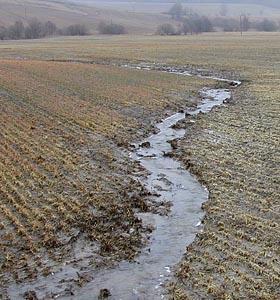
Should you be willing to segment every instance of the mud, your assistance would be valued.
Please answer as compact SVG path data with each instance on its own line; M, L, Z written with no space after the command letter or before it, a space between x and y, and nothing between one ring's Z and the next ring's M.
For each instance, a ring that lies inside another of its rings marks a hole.
M168 202L172 203L171 212L167 214L154 214L150 212L138 214L146 226L154 229L150 238L148 245L133 262L124 261L112 268L104 268L85 277L85 272L82 278L79 272L73 265L69 266L65 265L48 280L50 284L53 280L60 283L56 285L48 284L45 278L29 284L11 286L8 292L11 299L22 299L26 292L34 294L40 299L52 298L67 299L90 299L97 299L105 294L111 299L166 299L164 284L172 278L173 267L179 262L185 252L186 246L192 243L197 233L202 230L201 224L204 214L201 205L208 200L208 192L190 172L186 170L180 162L174 159L169 155L172 151L177 140L183 137L187 130L175 125L187 119L194 122L197 114L210 112L215 107L231 100L232 94L230 88L241 84L241 82L211 76L199 71L195 73L183 68L179 69L173 68L169 69L161 67L161 69L145 65L136 66L130 65L124 65L128 67L144 70L155 70L185 76L194 76L210 78L227 83L230 87L226 89L204 89L200 91L201 101L196 109L189 109L173 114L156 125L157 131L148 138L133 145L134 150L129 153L130 158L139 162L149 174L143 182L145 186L154 196L152 200L160 205ZM66 276L84 281L78 289L72 290L70 285L65 289Z

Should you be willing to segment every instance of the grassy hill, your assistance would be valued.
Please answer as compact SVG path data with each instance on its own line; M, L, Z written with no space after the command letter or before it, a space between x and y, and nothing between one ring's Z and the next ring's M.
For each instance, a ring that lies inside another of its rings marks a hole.
M114 22L124 25L129 33L138 34L153 34L160 23L173 22L166 13L172 5L172 1L151 1L147 2L115 1L85 0L49 0L45 1L39 0L0 0L0 26L6 26L11 24L18 20L22 20L26 23L29 19L36 17L42 21L53 21L60 27L78 23L85 24L94 33L100 21ZM236 1L227 5L228 17L238 16L242 13L249 14L254 17L262 18L266 17L280 19L280 8L264 6L260 4L236 3L240 1ZM215 16L219 15L221 8L221 2L217 3L210 3L211 1L205 1L202 3L194 3L197 1L192 1L183 5L200 14Z
M127 27L129 33L153 33L159 24L161 24L169 20L168 16L157 13L150 13L118 11L113 9L101 8L94 8L96 7L72 3L56 1L24 0L23 1L11 0L0 0L0 25L5 26L20 20L27 22L28 19L36 17L42 21L46 21L49 20L55 22L59 27L70 25L76 23L81 23L86 24L93 32L101 20L110 21L122 24Z
M238 4L257 4L274 7L280 7L280 4L278 0L181 0L182 3L186 2L187 3L200 3L202 4L211 3ZM128 2L135 3L133 2L142 3L174 3L178 0L121 0L123 1L117 0L106 0L103 2ZM74 1L85 2L94 2L94 0L76 0ZM69 2L73 0L60 0L63 1L67 1Z
M279 3L272 1L224 1L202 0L200 1L190 0L188 1L182 1L184 6L191 9L197 13L214 16L219 15L221 8L221 6L224 2L227 6L228 16L238 16L243 13L249 14L255 17L271 17L280 18L280 1ZM163 14L168 11L175 1L169 0L152 0L148 1L144 0L133 1L127 0L90 0L65 0L63 2L80 4L98 7L101 8L109 8L124 12L147 13Z

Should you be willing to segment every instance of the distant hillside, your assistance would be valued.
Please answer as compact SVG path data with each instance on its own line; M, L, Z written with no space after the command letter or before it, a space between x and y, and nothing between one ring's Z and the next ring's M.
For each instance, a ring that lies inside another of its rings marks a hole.
M181 2L188 3L202 3L200 4L207 3L218 3L237 4L255 4L267 6L280 8L280 1L278 0L181 0ZM134 3L132 2L155 3L174 3L178 1L176 0L102 0L105 2L129 2ZM83 2L83 0L59 0L62 1L67 1L69 2L74 1L78 1ZM90 3L91 1L91 0L85 0ZM92 0L92 2L94 2L94 0Z
M54 1L50 0L23 0L19 1L15 0L0 0L0 26L6 26L11 24L18 20L25 22L32 18L36 17L41 21L47 21L49 20L55 23L60 27L67 26L73 24L79 23L87 25L92 32L95 31L100 21L112 21L124 25L127 29L128 33L154 33L158 25L163 23L169 21L169 17L159 13L148 13L127 12L110 9L98 8L75 4L74 1L64 1L58 0Z
M280 20L280 0L266 0L268 1L260 0L194 0L182 0L183 5L197 13L210 16L219 16L221 11L221 6L223 3L227 5L227 16L232 17L238 17L242 14L247 14L252 17L261 18L273 18L276 20ZM103 9L113 9L122 12L128 12L163 15L169 10L176 0L59 0L69 3L74 3L78 5L86 5Z
M30 19L36 17L41 21L51 21L55 23L60 27L68 26L74 24L85 24L93 34L95 32L100 21L119 23L125 26L128 32L134 34L152 34L160 24L173 22L170 17L166 13L175 1L169 0L108 0L27 0L0 0L0 26L6 26L10 25L16 21L21 20L25 23ZM280 19L280 0L254 0L247 0L242 1L238 0L188 0L184 5L196 12L204 15L215 16L219 15L221 8L221 3L228 3L228 17L239 17L240 13L245 13L253 17L262 18L266 17ZM251 4L254 3L258 2L260 4ZM271 7L275 4L275 8Z
M251 4L257 4L266 6L279 7L280 7L280 1L278 0L182 0L182 2L195 3L219 3L238 4L246 4L244 3ZM176 2L176 0L172 1L168 0L161 1L163 0L137 0L135 1L144 2Z

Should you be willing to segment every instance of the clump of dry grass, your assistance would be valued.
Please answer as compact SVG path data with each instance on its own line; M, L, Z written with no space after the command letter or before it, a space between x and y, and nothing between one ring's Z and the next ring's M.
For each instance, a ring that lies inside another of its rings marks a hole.
M245 299L278 299L280 295L279 227L279 171L277 167L280 163L278 154L279 148L279 136L278 119L279 113L277 85L276 77L270 81L268 74L263 74L262 79L265 83L245 84L240 90L235 93L235 102L224 108L219 108L210 114L198 117L195 124L190 126L186 139L182 140L179 146L181 150L177 155L208 188L210 192L210 200L203 206L206 213L204 221L204 231L199 234L195 242L187 248L187 252L178 269L176 282L173 287L172 294L174 299Z

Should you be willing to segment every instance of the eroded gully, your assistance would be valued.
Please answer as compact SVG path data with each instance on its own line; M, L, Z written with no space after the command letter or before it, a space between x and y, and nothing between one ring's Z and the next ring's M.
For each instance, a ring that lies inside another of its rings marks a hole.
M116 268L103 271L96 275L94 280L82 289L75 299L88 299L88 295L98 295L100 290L107 289L111 295L110 299L166 299L164 283L172 277L172 269L181 259L187 246L193 241L197 232L201 230L201 221L204 215L201 205L208 200L208 192L190 172L186 170L180 162L168 156L172 149L170 142L184 137L187 129L177 129L171 128L181 120L185 119L186 115L194 116L200 113L209 113L213 107L221 105L231 99L232 95L231 89L209 89L205 88L199 92L202 99L197 108L174 114L156 125L158 132L141 142L135 145L136 150L130 153L131 158L138 161L149 173L144 183L148 190L159 195L157 201L169 200L172 204L171 212L166 216L157 215L149 213L139 214L143 221L155 227L149 244L134 263L122 262ZM158 69L143 63L142 65L124 65L123 67L145 70L155 70L183 76L195 76L212 79L228 83L229 87L235 87L240 85L241 81L234 81L214 76L205 75L198 73L193 75L189 70L162 67ZM141 147L143 141L148 147Z
M186 118L186 113L190 119L197 114L210 112L213 107L221 105L231 99L232 93L231 88L240 85L241 81L234 81L202 74L198 71L193 73L185 69L151 66L143 64L140 65L125 65L121 67L167 72L182 76L194 76L209 78L228 83L230 89L211 89L205 88L200 91L201 101L196 109L187 109L183 112L173 114L156 125L157 133L139 143L135 144L135 151L130 153L131 158L138 161L147 170L149 174L144 183L148 190L159 195L155 200L160 201L168 200L172 202L171 212L167 215L160 215L149 213L138 214L145 224L151 224L155 229L152 234L150 242L134 262L123 261L116 267L99 271L94 274L94 279L79 290L75 292L75 296L59 297L61 299L97 299L101 290L111 295L109 299L166 299L164 283L172 277L172 268L181 260L187 245L193 242L195 235L202 229L201 222L204 214L201 208L202 204L208 200L208 192L190 172L186 170L182 164L168 155L172 150L170 142L184 137L187 129L175 129L173 125ZM143 142L149 147L140 147Z

